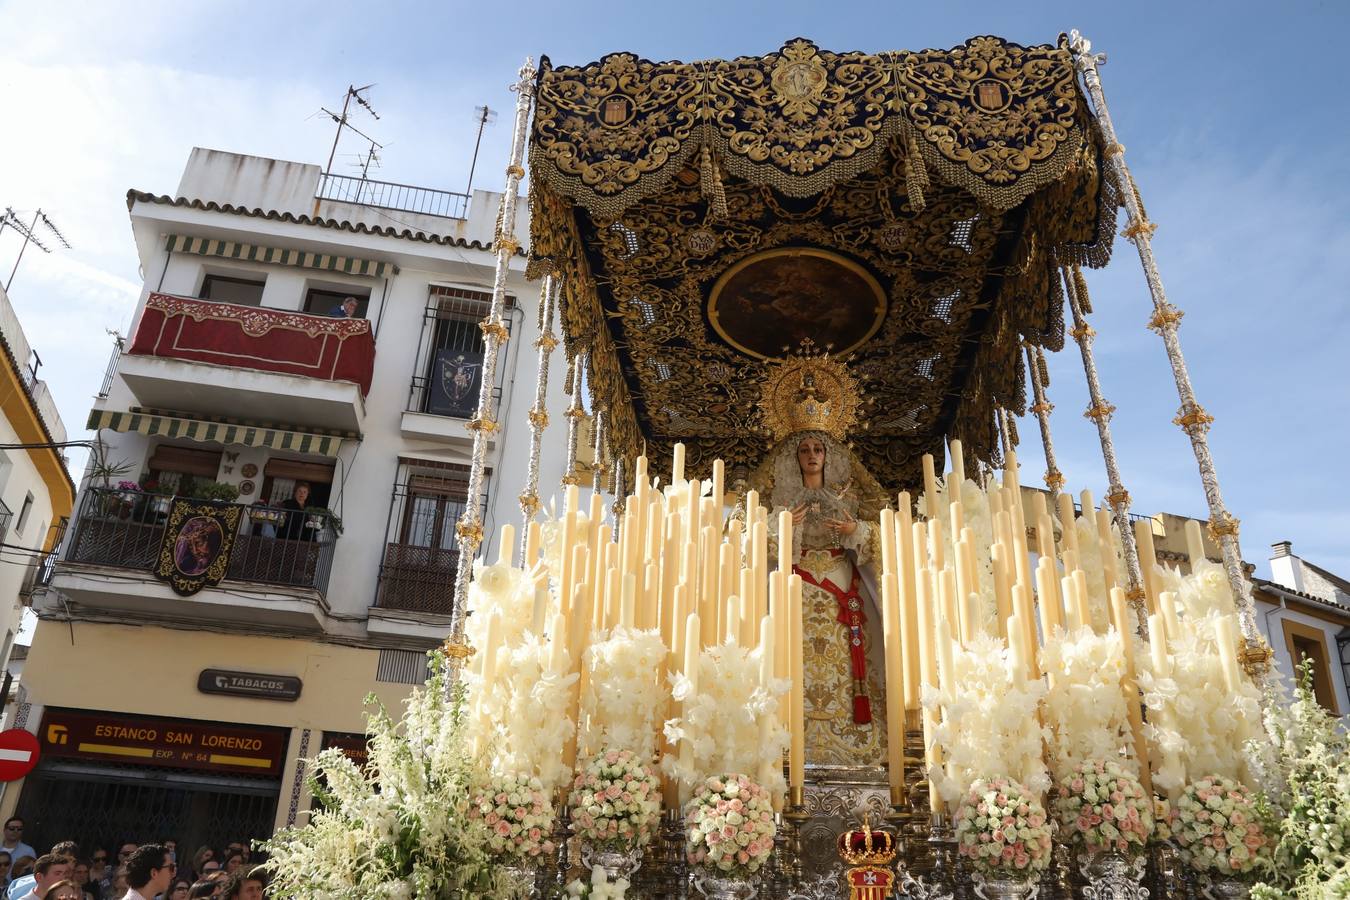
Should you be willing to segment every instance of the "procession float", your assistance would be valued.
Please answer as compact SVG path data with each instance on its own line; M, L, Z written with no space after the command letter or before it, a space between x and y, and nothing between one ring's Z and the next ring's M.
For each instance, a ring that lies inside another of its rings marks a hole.
M498 429L492 392L520 193L528 160L529 274L540 280L537 401L529 415L533 450L518 525L502 526L495 561L478 558L484 528L473 503L458 526L460 557L452 634L402 720L376 714L366 771L332 752L318 758L323 809L269 845L281 896L906 897L917 898L1344 896L1347 824L1336 810L1350 780L1330 763L1340 735L1303 701L1280 700L1206 434L1213 420L1196 399L1178 337L1183 311L1168 301L1150 243L1154 231L1102 94L1099 57L1076 32L1039 47L980 36L950 50L840 54L799 38L766 55L682 64L616 53L585 66L528 63L520 70L513 150L500 210L494 307L481 326L486 346L469 496L481 495L486 445ZM1144 267L1140 315L1161 338L1207 501L1214 560L1193 522L1187 571L1157 565L1151 528L1132 517L1111 434L1112 409L1094 359L1088 273L1109 263L1119 232ZM1100 507L1089 491L1068 494L1053 451L1046 354L1076 344L1108 478ZM1044 490L1024 484L1015 419L1030 412L1039 424ZM566 441L569 474L557 488L537 483L542 442ZM551 367L562 370L569 406L551 411L544 403ZM1286 824L1299 816L1338 838L1300 843ZM594 449L593 463L576 461L582 439Z

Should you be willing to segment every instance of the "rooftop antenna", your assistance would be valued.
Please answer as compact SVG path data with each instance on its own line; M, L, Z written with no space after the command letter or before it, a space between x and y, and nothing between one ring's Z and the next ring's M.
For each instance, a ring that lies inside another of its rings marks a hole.
M331 117L337 125L334 141L325 170L325 174L330 174L337 147L344 127L348 128L370 141L377 146L382 146L349 123L350 104L353 99L371 115L376 121L380 118L367 99L362 94L375 86L374 83L359 88L350 85L346 93L341 114L334 113L326 108L321 107L322 111Z
M472 197L472 183L484 129L486 125L494 123L497 116L497 112L492 110L486 105L475 107L475 117L478 122L477 137L468 179L468 186L465 192L467 196Z
M12 208L6 206L4 218L0 218L0 231L7 225L14 228L24 235L24 241L5 285L5 291L8 292L28 244L32 243L45 253L52 252L34 232L40 220L44 229L66 249L71 249L71 245L56 225L40 208L35 213L31 222L25 225Z
M330 175L337 148L344 128L349 129L369 141L374 148L383 146L350 123L349 116L353 100L376 120L380 118L367 99L363 94L376 85L372 83L359 88L349 85L345 96L341 114L336 113L322 106L321 111L329 116L337 125L334 141L323 174L322 184ZM315 196L314 215L318 215L321 197ZM324 193L321 186L320 194Z

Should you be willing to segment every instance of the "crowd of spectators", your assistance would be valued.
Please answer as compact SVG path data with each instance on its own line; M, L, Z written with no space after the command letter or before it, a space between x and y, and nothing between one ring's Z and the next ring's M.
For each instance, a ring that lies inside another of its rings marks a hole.
M24 841L25 821L16 815L5 822L0 847L0 900L194 900L201 897L222 900L263 900L266 896L265 868L250 857L250 844L246 841L231 842L221 851L209 846L198 847L189 860L180 860L179 847L173 838L144 844L129 840L116 845L115 851L100 847L82 848L72 841L60 841L41 853Z

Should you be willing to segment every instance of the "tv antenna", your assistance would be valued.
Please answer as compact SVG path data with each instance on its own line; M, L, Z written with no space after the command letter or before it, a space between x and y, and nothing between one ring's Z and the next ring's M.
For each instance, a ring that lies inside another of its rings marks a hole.
M31 222L26 225L12 208L6 206L4 216L0 218L0 233L7 226L15 229L24 236L24 241L5 285L5 291L8 292L28 244L32 243L45 253L52 253L51 249L45 245L35 232L40 221L45 231L66 249L71 249L71 245L56 225L40 208L35 213Z
M494 123L498 114L486 105L475 107L474 115L478 123L477 137L468 178L468 185L465 193L471 198L473 178L484 129L486 125Z
M353 100L376 120L380 118L363 93L374 87L374 83L358 88L350 85L346 93L341 115L321 106L321 110L337 124L337 128L329 159L324 171L325 175L330 174L337 147L344 128L348 128L371 143L373 149L384 146L357 128L349 121L350 106Z

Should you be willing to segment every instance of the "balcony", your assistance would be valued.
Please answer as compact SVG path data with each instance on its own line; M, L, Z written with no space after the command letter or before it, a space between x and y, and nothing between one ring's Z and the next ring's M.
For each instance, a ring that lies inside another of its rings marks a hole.
M448 218L465 219L471 197L467 194L326 173L321 176L316 195L318 199L344 202L380 208Z
M376 604L377 608L424 614L450 616L459 554L457 548L438 548L389 543L380 569L379 586Z
M335 551L336 531L331 517L324 513L295 512L225 503L243 510L220 591L208 587L192 597L193 617L238 618L241 606L253 622L308 626L318 625ZM84 491L65 552L52 577L52 586L83 604L161 614L181 614L183 600L151 574L164 538L166 519L174 497L131 490L91 488Z
M369 320L337 318L151 293L119 370L141 406L359 433L364 414L364 401L373 373L375 346Z

